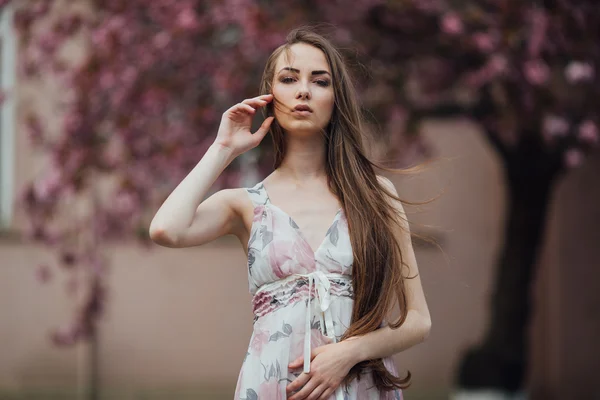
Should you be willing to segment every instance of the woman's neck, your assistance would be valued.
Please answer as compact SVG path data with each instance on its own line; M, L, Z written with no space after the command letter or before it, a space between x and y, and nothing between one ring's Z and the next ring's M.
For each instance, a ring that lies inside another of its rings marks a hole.
M318 135L308 138L291 138L288 136L287 146L285 156L277 170L280 175L298 181L304 181L308 179L321 178L325 176L325 145L322 136Z

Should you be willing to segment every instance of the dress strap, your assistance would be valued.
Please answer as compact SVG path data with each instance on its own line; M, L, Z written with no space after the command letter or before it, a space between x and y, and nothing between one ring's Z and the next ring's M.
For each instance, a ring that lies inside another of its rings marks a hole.
M255 207L267 204L269 200L265 189L264 188L262 181L251 188L245 188L252 202Z

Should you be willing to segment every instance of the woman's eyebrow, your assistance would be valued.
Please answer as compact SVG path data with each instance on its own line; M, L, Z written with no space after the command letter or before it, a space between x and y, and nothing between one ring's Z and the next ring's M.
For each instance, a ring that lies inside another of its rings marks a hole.
M316 70L311 72L311 75L319 75L326 74L330 75L330 73L328 71L324 70ZM285 70L297 73L301 73L299 72L301 71L295 68L288 67L284 67L278 72Z

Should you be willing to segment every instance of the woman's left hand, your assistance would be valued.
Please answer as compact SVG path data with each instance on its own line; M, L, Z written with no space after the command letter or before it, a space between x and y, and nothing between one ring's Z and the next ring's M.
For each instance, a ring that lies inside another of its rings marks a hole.
M291 400L299 400L303 399L312 400L326 400L333 394L350 370L356 363L355 355L350 343L346 341L329 344L312 349L311 356L310 372L301 374L291 383L287 386L286 391L288 396L295 391L299 391L287 399ZM303 367L304 357L301 356L288 365L290 369L294 369Z

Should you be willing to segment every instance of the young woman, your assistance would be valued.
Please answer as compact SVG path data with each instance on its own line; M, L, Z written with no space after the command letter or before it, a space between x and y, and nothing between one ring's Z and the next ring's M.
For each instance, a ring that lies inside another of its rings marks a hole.
M327 39L308 29L296 29L289 34L286 43L274 51L267 62L261 85L261 95L238 103L225 112L214 143L196 166L168 197L152 221L149 234L156 243L170 247L198 246L230 233L238 237L248 257L248 275L255 317L252 338L238 379L235 399L361 399L402 399L402 389L408 386L411 377L399 378L391 356L421 342L428 336L431 323L419 276L403 206L391 181L375 174L374 164L367 159L361 143L361 120L357 96L342 57ZM275 144L275 170L255 187L221 190L202 201L214 181L234 158L258 145L269 131ZM261 107L268 116L256 133L250 132L252 118ZM401 317L396 321L388 321L389 312L397 304Z

